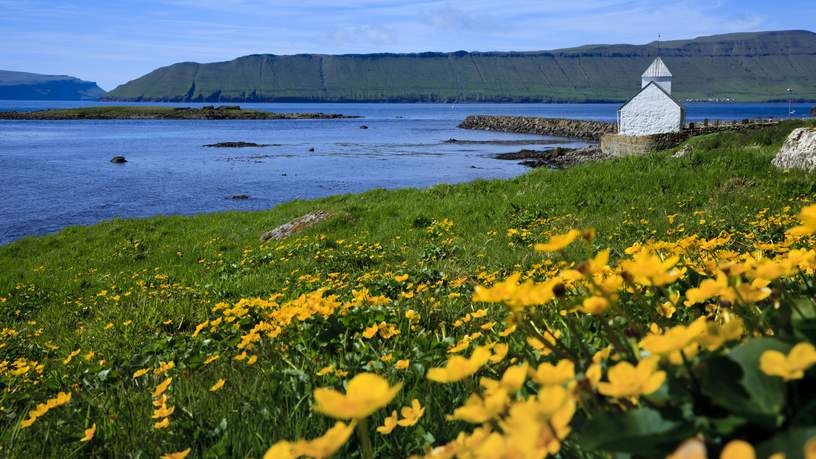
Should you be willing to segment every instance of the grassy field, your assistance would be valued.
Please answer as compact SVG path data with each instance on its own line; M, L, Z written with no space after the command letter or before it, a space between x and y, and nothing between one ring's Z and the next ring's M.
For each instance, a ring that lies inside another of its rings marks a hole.
M736 269L757 258L790 257L794 246L812 251L812 238L786 239L785 229L796 225L799 209L815 197L816 179L806 173L777 171L769 163L790 130L806 122L790 122L756 132L716 134L692 139L693 153L677 159L668 152L585 165L564 171L535 170L512 180L347 195L285 204L268 211L112 221L0 246L0 457L152 457L190 449L189 457L261 457L276 441L316 438L333 426L330 403L317 403L312 391L325 386L341 390L356 374L373 373L403 387L388 406L368 416L352 416L358 435L340 444L339 457L407 457L453 441L460 432L472 433L470 447L494 448L480 457L512 457L513 427L523 425L523 403L567 397L536 434L560 457L607 457L613 453L663 458L685 440L699 435L714 458L731 439L746 439L761 452L787 451L789 458L802 457L804 440L816 435L814 377L782 379L758 371L739 357L759 348L786 351L798 341L812 342L813 269L803 261L766 284L741 283L759 268ZM667 381L661 388L613 396L593 376L593 364L612 381L612 368L624 362L657 364ZM653 350L645 338L692 329L698 316L726 330L737 316L744 326L718 346L711 346L712 328L683 341L680 355ZM331 211L336 217L288 240L260 244L260 234L314 209ZM460 412L456 420L445 419L480 389L478 376L501 379L498 389L483 381L484 399L504 393L502 407L482 421ZM531 366L568 361L575 367L574 374L551 386L540 375L516 385L508 373L525 361ZM720 300L683 307L674 295L690 300L695 286L724 272L737 295L720 291ZM427 380L428 371L459 355L471 356L472 370L448 385ZM409 420L387 435L375 430L394 411L416 399L426 411L413 425L411 409L398 416ZM573 228L585 230L563 250L547 254L533 247ZM677 264L658 269L665 282L641 272L640 249ZM497 284L515 272L536 285L483 291L473 300L477 287ZM592 280L594 275L620 284L615 292ZM535 300L512 296L524 288L532 288ZM609 266L604 262L592 256L609 248ZM491 362L473 362L487 349ZM385 398L367 404L378 409L390 401ZM610 302L608 309L583 300ZM93 425L93 438L80 441ZM665 356L659 364L648 355Z

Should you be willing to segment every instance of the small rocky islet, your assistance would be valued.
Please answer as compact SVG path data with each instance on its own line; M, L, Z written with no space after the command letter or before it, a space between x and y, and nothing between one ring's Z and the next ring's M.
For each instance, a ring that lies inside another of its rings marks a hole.
M64 109L56 109L24 112L18 111L0 112L0 120L283 120L316 119L337 119L360 118L356 116L338 114L314 113L276 113L263 111L243 109L239 106L206 106L201 108L179 107L144 106L110 106Z

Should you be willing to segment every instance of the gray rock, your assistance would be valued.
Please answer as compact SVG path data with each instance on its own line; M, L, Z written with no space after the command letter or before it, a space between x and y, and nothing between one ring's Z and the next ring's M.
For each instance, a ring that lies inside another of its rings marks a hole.
M263 234L259 240L263 243L273 240L282 240L307 229L317 224L332 218L334 214L325 211L317 210L309 213L284 224L274 229Z
M114 156L110 161L111 163L118 164L123 164L128 162L126 158L123 156Z
M689 144L687 144L684 146L671 156L674 158L681 158L693 152L693 147Z
M772 161L773 166L783 169L800 169L808 171L813 171L816 167L816 128L798 128L791 133L780 150Z

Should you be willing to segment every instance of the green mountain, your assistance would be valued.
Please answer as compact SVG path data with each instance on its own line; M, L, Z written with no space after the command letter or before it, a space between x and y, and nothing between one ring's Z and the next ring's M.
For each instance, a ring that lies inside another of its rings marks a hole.
M5 100L93 100L101 98L105 93L95 82L84 81L74 77L66 76L45 75L30 73L0 70L0 99Z
M629 99L640 87L640 75L656 56L661 55L674 74L674 94L680 98L707 99L711 98L759 101L787 99L786 88L792 88L796 99L816 100L816 33L803 30L721 35L643 45L592 45L576 48L537 52L477 52L346 55L250 55L227 62L204 64L185 62L161 68L116 88L106 96L110 100L190 101L314 101L325 102L402 101L457 102L619 101Z

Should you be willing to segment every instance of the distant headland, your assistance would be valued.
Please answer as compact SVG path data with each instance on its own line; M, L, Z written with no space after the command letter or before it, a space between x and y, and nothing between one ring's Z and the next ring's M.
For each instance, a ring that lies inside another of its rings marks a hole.
M787 100L789 95L796 100L816 100L816 33L805 31L778 31L721 35L640 45L593 45L551 51L529 52L475 52L348 55L250 55L226 62L204 64L185 62L164 67L118 87L104 97L109 100L132 101L217 102L618 102L629 99L633 82L638 82L643 69L659 54L681 77L674 82L677 99L748 101L758 102Z
M96 100L102 97L105 93L95 82L85 81L74 77L63 75L46 75L22 72L0 70L0 100Z

